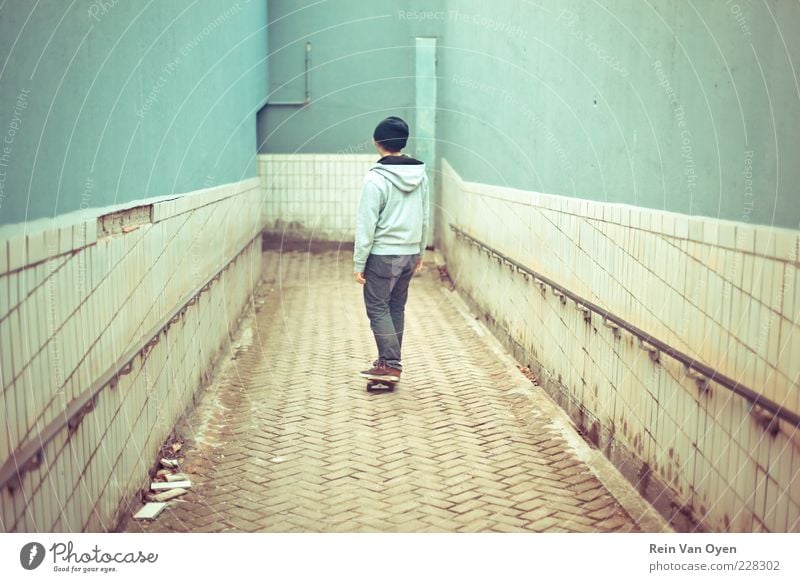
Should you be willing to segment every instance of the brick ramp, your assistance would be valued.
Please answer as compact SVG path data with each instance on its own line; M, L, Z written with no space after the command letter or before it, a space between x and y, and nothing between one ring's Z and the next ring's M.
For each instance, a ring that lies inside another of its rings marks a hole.
M127 521L126 531L168 532L270 531L274 532L425 531L546 531L551 532L640 531L636 523L575 453L551 419L536 408L523 386L537 391L516 368L499 358L488 346L480 327L463 315L432 267L413 279L407 308L403 379L394 393L368 393L357 374L375 355L359 287L351 277L351 253L269 252L265 253L265 280L256 297L257 309L216 380L194 412L175 429L186 439L184 468L190 473L195 488L153 522Z

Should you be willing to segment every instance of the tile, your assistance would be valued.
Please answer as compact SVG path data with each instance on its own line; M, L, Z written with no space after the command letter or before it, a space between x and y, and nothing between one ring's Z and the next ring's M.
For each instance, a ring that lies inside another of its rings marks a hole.
M736 231L735 224L727 221L718 222L718 239L716 244L731 249L736 249Z
M757 480L752 505L754 515L763 521L766 504L768 476L763 468L767 466L766 461L759 458L762 455L757 455L754 461L757 467ZM764 439L761 439L755 447L760 450L764 444Z
M744 276L745 258L745 254L739 251L727 251L731 254L728 258L730 262L730 268L726 270L725 274L727 279L729 280L734 287L742 288L742 283Z
M674 217L674 237L682 239L689 239L689 220L690 220L688 216L676 214Z
M133 517L134 520L155 520L158 516L167 506L167 502L152 502L150 503L146 503Z
M755 230L755 251L756 255L764 257L774 257L776 254L776 239L773 228L768 227L760 227Z
M0 322L4 319L13 306L10 295L10 283L11 277L8 275L0 275ZM2 345L9 345L6 341Z
M773 268L771 272L772 278L771 283L764 282L764 290L766 290L767 286L771 287L771 292L768 296L764 291L762 293L769 308L778 314L781 314L783 301L787 291L789 284L784 267L789 264L776 260L771 260Z
M661 214L661 233L667 236L671 237L675 235L675 214L669 212L665 212Z
M790 492L793 482L792 467L793 457L796 464L800 458L789 443L785 442L785 437L781 437L776 443L776 452L770 464L770 473L778 485L778 490L774 505L775 521L773 525L773 531L780 532L787 532L791 522L789 518L792 513L792 504ZM797 506L795 505L795 515L797 515ZM787 428L787 433L792 429Z
M800 267L793 268L794 279L794 283L786 287L793 287L794 293L793 308L789 311L790 317L793 321L800 321ZM788 301L784 304L788 306Z
M754 252L755 246L755 238L756 228L748 224L737 224L735 229L736 237L735 246L737 250L750 253Z
M800 352L800 324L794 324L785 320L781 320L780 325L780 354L777 367L780 371L792 381L797 382L800 375L800 360L797 356Z
M636 229L640 228L641 222L641 210L636 207L630 207L629 210L629 226Z
M741 280L737 282L735 279L734 283L737 284L746 294L753 296L755 289L759 283L760 271L757 267L756 262L756 256L749 254L744 254L742 257L742 263Z
M719 231L720 221L710 219L706 219L703 223L703 242L712 245L719 245Z
M783 270L777 267L781 264L771 259L755 256L755 270L760 273L756 278L757 284L753 292L753 298L770 307L776 302L776 296L780 291L780 280L775 285L775 274Z
M597 220L602 220L603 214L603 204L596 201L587 201L587 211L590 218Z
M757 355L761 348L761 343L762 332L764 328L763 325L767 320L766 316L766 310L760 302L749 300L750 304L748 314L747 333L744 337L746 346Z
M9 249L8 240L4 239L0 241L0 275L7 273L9 270Z
M800 253L800 234L796 232L785 229L774 229L775 239L775 257L782 261L799 262L798 253Z
M579 201L579 205L577 213L580 217L585 218L588 216L588 211L589 201L584 199Z
M160 222L168 218L167 209L167 202L160 202L152 205L151 210L151 221L154 223Z
M86 222L82 222L77 224L72 225L73 250L80 250L86 246Z
M25 265L26 259L26 238L23 236L16 236L7 240L8 248L8 256L9 270L12 271L21 269Z
M731 272L734 251L727 250L713 245L690 243L691 247L695 249L693 256L712 271L719 274L725 274Z
M715 314L718 314L722 301L726 285L725 281L720 276L713 272L706 270L707 291L703 296L702 304L704 307L704 311L710 315L716 320Z
M775 400L776 392L776 384L768 366L765 360L758 354L756 354L754 376L754 383L751 387L770 400Z
M22 274L19 272L15 272L7 276L8 284L8 300L10 309L17 307L21 300L20 287L20 283L19 283Z
M745 386L754 390L756 385L756 355L739 342L735 342L735 354L731 355L735 358L735 367L736 373L733 375L737 382L741 382Z
M734 286L728 281L723 281L720 301L716 309L712 306L712 316L716 315L714 318L721 326L725 330L731 330L733 318L731 304L732 306L732 296L734 292Z
M38 319L40 314L37 312L34 298L30 296L20 304L21 337L19 339L23 346L24 357L27 366L40 346Z
M650 214L650 224L649 228L651 232L658 234L662 234L662 227L664 211L652 211Z
M58 229L58 250L59 254L63 254L71 252L73 248L73 235L72 226L65 226Z
M672 267L673 263L667 260L670 250L667 244L662 241L657 241L655 245L655 259L652 265L653 270L660 280L659 285L666 281L668 274Z
M781 274L781 291L782 289L780 311L783 317L791 320L796 319L800 319L797 312L800 311L800 304L795 304L794 300L797 285L800 284L800 269L792 264L784 263L783 271Z
M61 254L59 251L59 229L55 228L50 228L45 231L45 241L47 252L48 257L52 258L57 256Z
M47 258L47 251L45 237L45 231L38 231L40 232L32 233L27 235L27 264L32 264L40 262Z
M14 375L14 371L12 353L10 349L0 350L0 380L2 380L2 386L4 390L11 385ZM0 340L3 346L13 345L16 341L17 336L12 331L10 318L5 318L0 323ZM14 337L14 342L11 341Z
M708 242L704 240L704 226L707 221L705 219L694 217L690 217L688 220L688 238L693 241L700 242Z
M632 211L629 206L620 206L619 223L625 227L631 227L631 217Z
M744 337L746 332L749 312L748 313L749 301L746 301L745 296L739 288L734 288L732 292L731 305L731 322L729 330L734 337L739 338Z
M22 337L21 333L21 321L19 308L11 312L8 318L10 323L9 330L11 340L11 360L13 376L15 377L19 375L23 369L26 362L24 358L21 341L14 341Z

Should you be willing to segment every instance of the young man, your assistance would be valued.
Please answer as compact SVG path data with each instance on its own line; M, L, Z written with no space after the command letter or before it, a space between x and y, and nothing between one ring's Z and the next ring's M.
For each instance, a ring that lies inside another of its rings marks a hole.
M422 269L428 224L429 206L428 182L424 163L401 153L407 142L409 131L407 124L399 117L388 117L379 123L373 133L373 141L381 158L370 170L365 178L358 207L354 254L354 275L357 282L363 285L363 294L367 313L377 346L378 356L371 368L360 373L364 377L377 380L399 381L402 369L401 352L404 323L404 312L411 276Z

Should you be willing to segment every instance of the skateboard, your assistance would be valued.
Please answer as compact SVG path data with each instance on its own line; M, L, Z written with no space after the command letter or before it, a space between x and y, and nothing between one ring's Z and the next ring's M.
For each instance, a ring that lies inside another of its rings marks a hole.
M390 391L394 390L395 386L400 380L368 379L366 389L370 392L383 392Z

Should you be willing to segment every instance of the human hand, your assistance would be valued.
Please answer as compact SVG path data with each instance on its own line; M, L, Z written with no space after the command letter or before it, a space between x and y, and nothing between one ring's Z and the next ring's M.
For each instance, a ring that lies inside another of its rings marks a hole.
M354 272L354 277L357 283L363 285L365 284L365 280L364 273L362 272Z
M421 257L417 262L413 272L415 274L419 273L423 268L423 261Z

